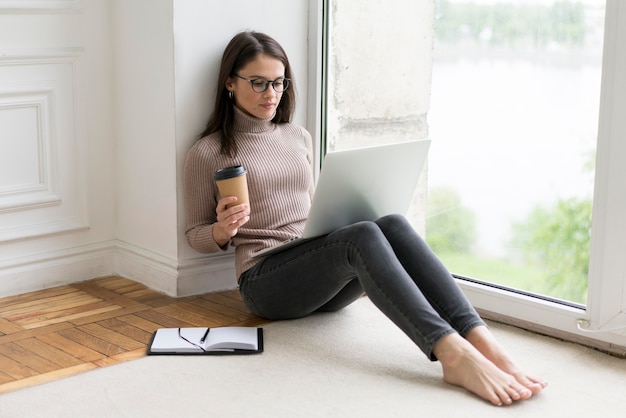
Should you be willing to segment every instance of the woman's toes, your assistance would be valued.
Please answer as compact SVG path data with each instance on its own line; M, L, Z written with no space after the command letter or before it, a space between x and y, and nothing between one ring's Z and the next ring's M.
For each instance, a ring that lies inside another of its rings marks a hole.
M533 393L532 391L526 388L523 388L518 392L520 396L520 399L527 399L531 397Z

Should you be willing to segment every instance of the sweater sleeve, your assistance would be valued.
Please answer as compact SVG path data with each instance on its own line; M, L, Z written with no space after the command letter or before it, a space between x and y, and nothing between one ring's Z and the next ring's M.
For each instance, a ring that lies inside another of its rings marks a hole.
M217 192L213 176L214 170L211 158L211 151L205 142L199 141L192 148L187 155L184 168L184 195L186 215L186 237L190 246L199 252L208 253L213 253L224 250L229 246L222 248L215 241L213 237L213 225L217 220L216 208L217 204Z

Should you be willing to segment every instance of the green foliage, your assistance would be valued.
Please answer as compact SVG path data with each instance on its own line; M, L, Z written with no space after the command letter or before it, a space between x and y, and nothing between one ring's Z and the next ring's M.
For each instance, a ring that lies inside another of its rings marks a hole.
M438 253L439 257L451 272L460 276L473 278L485 282L489 282L508 287L535 293L545 293L545 287L542 278L542 270L524 263L517 263L507 259L500 259L473 254L445 253Z
M450 42L457 42L462 39L486 42L491 45L513 44L523 42L529 43L537 47L543 47L550 43L556 43L564 45L583 45L585 38L585 24L584 7L582 3L556 2L551 5L544 5L535 3L514 5L509 3L481 4L473 3L457 3L446 0L438 0L435 29L438 40Z
M468 209L461 206L461 201L456 191L444 188L429 191L428 201L426 229L426 240L430 247L436 252L453 252L460 253L469 252L476 238L476 232L475 219L473 213Z
M521 250L525 261L530 264L543 270L545 293L578 302L584 302L586 298L587 281L589 260L592 202L588 199L573 199L561 200L553 208L547 209L540 207L535 208L524 222L514 225L514 238L512 244Z
M426 242L441 258L449 269L454 273L524 290L585 304L586 300L587 280L589 260L592 203L590 199L568 199L559 201L551 208L536 207L524 221L513 225L513 238L510 244L511 250L522 254L501 260L472 254L472 248L477 236L474 214L462 205L458 193L453 189L441 188L429 191L426 228Z

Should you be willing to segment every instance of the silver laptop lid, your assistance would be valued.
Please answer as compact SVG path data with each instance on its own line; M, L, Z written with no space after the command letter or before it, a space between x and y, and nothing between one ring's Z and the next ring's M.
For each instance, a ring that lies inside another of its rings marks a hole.
M326 234L344 226L363 220L374 220L382 216L394 213L406 215L427 156L431 141L427 139L328 153L325 157L310 211L303 234L303 239Z

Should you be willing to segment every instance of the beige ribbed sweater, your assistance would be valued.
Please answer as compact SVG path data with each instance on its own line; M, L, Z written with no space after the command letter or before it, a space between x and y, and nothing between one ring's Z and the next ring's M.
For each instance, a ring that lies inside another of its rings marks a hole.
M215 171L221 168L241 164L246 168L251 212L249 222L242 226L230 242L235 248L235 264L237 277L260 260L251 258L252 253L301 234L309 211L314 188L312 165L312 142L310 134L304 129L292 124L277 124L250 116L235 108L234 136L239 152L233 159L220 153L219 133L214 133L197 141L187 155L184 171L184 186L187 223L186 236L192 248L204 253L223 251L213 239L213 225L216 221L216 205L220 197L213 178Z

